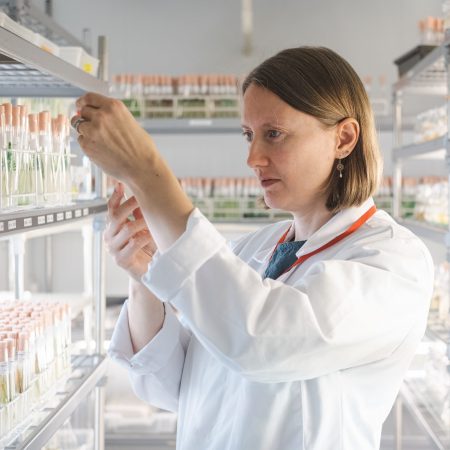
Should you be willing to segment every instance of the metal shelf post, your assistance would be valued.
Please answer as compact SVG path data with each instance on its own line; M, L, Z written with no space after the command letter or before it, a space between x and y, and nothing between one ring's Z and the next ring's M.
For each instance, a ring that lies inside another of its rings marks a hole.
M25 248L25 244L26 238L22 235L16 235L11 238L10 243L10 261L14 261L14 297L16 300L23 299L24 293L24 266Z
M446 246L446 258L450 263L450 223L445 227L433 226L432 224L422 223L409 219L401 219L401 204L402 161L407 158L432 157L445 158L447 169L448 180L450 186L450 136L448 131L445 136L436 138L432 140L403 146L402 137L402 101L403 95L438 95L446 98L448 130L450 130L450 99L448 95L450 91L450 42L448 38L443 44L439 46L401 77L393 87L394 125L393 131L394 141L393 161L394 165L393 180L393 209L394 217L401 223L422 237L427 238ZM414 384L414 379L405 381L403 385L394 406L395 420L395 450L402 450L403 446L402 426L403 410L406 407L438 449L448 448L449 440L448 428L434 408L433 402L428 399L427 392L427 385ZM447 214L450 218L450 207ZM432 331L428 328L427 335Z
M104 319L106 312L106 292L105 279L106 275L105 266L105 252L103 238L103 234L106 224L106 220L105 216L95 217L94 224L94 296L96 303L96 354L104 355ZM104 408L105 404L104 389L103 385L98 385L95 389L95 415L94 438L94 446L95 450L103 450L105 434L104 427ZM107 40L105 36L100 36L98 42L98 54L100 62L99 78L103 81L107 81L108 75L108 63ZM96 166L95 169L95 190L97 199L106 197L106 177L102 170Z
M393 99L393 109L394 113L393 118L394 148L401 148L402 136L401 138L402 128L402 95L401 91L395 92L394 90ZM401 195L402 173L401 159L395 158L394 162L393 185L393 215L397 220L401 215Z
M402 450L403 446L402 438L403 426L403 403L401 397L398 395L394 405L395 411L395 434L394 436L395 450Z

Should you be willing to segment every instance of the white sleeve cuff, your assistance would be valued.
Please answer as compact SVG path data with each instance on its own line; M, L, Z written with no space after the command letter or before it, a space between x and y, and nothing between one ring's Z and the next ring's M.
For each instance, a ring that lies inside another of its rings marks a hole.
M181 325L171 307L165 307L165 316L162 328L153 338L151 341L138 352L134 355L131 339L128 320L127 300L124 304L121 311L112 336L108 354L111 358L121 365L137 374L144 374L156 372L166 365L175 349L179 343Z
M189 276L194 273L209 259L226 244L226 240L203 215L196 207L189 217L187 224L186 231L177 239L175 243L164 252L155 254L150 264L147 272L143 275L142 280L143 284L149 288L158 298L168 301L175 296Z

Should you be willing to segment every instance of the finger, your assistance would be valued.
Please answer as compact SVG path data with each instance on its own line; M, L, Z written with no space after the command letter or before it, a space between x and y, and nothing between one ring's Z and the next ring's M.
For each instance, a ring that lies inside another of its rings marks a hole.
M86 136L87 135L91 135L92 131L93 131L92 122L89 121L80 117L79 115L76 115L71 118L71 125L74 130L80 135ZM84 142L86 146L87 141L85 139Z
M119 207L122 199L124 195L124 187L122 183L118 182L115 185L114 190L108 201L108 211L110 211L114 210Z
M84 150L87 145L87 141L85 137L81 135L78 135L77 140L81 148Z
M131 197L121 204L116 208L109 211L109 217L111 222L116 222L121 223L125 221L133 212L137 206L137 201L135 197Z
M136 256L136 254L140 252L145 246L149 244L152 239L147 236L143 235L130 239L126 246L120 251L120 258L127 260L131 259ZM152 255L147 254L150 260Z
M117 220L110 221L105 232L105 240L110 246L116 250L122 248L126 241L130 238L135 234L143 230L149 231L148 230L145 225L145 221L141 220L140 222L132 221L126 219L120 222Z
M85 106L90 106L96 108L100 108L107 105L111 100L110 98L96 93L90 92L77 99L76 104L77 108L80 110Z
M142 211L140 207L136 208L133 212L134 217L138 220L139 219L143 219L144 217Z
M79 123L76 129L79 135L86 137L87 137L91 136L93 129L91 121L85 120L83 122Z
M137 207L133 212L133 214L136 220L141 220L141 219L145 221L145 219L143 215L142 211L140 207ZM148 230L147 228L148 234L149 232L151 237L152 235L149 229ZM147 226L148 228L148 223Z
M99 109L88 105L85 106L83 106L79 112L79 115L84 119L92 121L93 118L98 110Z
M148 238L150 233L141 233L147 230L146 224L144 220L138 220L140 221L128 222L123 225L118 232L111 238L109 242L109 246L112 251L118 251L122 249L127 244L130 239L135 238L138 233L145 234Z
M80 113L79 115L78 113L71 117L70 122L72 128L76 130L77 124L77 123L81 118Z

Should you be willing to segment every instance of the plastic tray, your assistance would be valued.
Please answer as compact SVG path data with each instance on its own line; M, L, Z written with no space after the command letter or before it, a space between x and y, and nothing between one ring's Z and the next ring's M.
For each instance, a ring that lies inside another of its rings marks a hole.
M83 49L82 47L73 47L67 46L69 47L63 46L65 47L60 47L60 51L59 54L60 58L64 60L77 67L81 67L81 61L82 57Z
M90 55L86 52L83 50L81 58L81 69L86 72L96 77L98 72L99 60L96 58Z
M97 76L99 61L98 59L90 55L81 47L72 47L60 47L60 51L59 56L63 59L86 72L94 76Z

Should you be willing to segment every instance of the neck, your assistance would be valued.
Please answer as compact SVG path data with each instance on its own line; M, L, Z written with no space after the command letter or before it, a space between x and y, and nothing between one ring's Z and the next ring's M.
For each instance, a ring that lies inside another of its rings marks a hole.
M294 218L295 240L300 241L308 240L313 234L329 220L333 215L323 204L319 207L316 205L293 213Z

